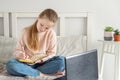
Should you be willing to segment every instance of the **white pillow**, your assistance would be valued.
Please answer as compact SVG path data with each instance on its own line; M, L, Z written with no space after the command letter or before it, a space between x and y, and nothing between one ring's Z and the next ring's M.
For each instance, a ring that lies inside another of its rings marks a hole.
M77 53L86 51L86 37L82 36L67 36L69 37L65 36L67 37L58 37L57 40L57 55L61 55L66 56L77 54Z
M57 55L67 56L77 54L77 53L86 51L86 38L83 36L69 36L67 37L57 37ZM13 51L16 45L17 40L14 38L0 36L0 62L5 63L10 59L13 58Z

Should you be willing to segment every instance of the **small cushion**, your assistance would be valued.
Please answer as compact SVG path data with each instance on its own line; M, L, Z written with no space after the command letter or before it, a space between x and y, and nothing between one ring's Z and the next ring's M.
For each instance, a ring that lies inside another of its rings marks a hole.
M5 63L10 59L13 58L13 51L16 45L16 39L14 38L6 37L0 36L0 62Z

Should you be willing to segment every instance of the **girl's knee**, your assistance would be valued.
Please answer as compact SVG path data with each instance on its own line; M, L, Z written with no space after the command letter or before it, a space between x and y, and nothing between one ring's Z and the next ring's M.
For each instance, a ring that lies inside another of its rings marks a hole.
M59 64L64 65L65 63L65 58L62 56L56 56L56 62L57 60Z
M15 59L11 59L6 63L9 64L7 63L12 63L19 62Z
M6 64L6 69L8 70L12 69L16 69L15 65L16 67L16 63L17 63L19 62L15 59L13 59L9 60Z
M58 60L60 60L64 61L65 59L65 57L63 56L56 56L57 61Z
M65 58L62 56L58 56L57 58L59 70L62 71L65 69Z

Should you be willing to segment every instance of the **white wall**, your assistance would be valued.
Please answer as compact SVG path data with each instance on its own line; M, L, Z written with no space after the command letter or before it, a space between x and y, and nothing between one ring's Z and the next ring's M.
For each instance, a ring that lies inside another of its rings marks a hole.
M59 13L64 12L94 12L96 16L95 23L94 32L91 33L94 34L94 38L95 40L102 39L103 39L103 31L104 27L108 25L116 27L120 27L120 1L118 0L0 0L0 12L39 12L44 9L47 8L52 8L59 12Z
M59 12L85 12L89 11L90 12L94 12L96 15L96 24L95 22L96 27L94 28L95 32L94 30L95 40L96 38L98 39L102 39L103 37L103 32L104 26L108 25L120 27L120 8L119 3L120 1L116 0L0 0L0 12L39 12L44 9L47 8L52 8Z

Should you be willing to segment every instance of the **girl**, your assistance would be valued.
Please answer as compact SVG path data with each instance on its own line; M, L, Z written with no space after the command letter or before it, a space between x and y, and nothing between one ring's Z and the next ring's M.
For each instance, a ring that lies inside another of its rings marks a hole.
M65 66L64 61L64 57L60 56L55 56L56 52L56 35L54 31L52 29L56 22L58 18L58 16L56 12L54 10L50 9L45 9L39 16L35 22L35 23L30 26L23 29L22 34L19 40L15 49L15 50L14 54L16 58L14 59L9 60L6 65L7 72L12 75L19 76L34 76L32 77L40 76L38 77L45 76L43 77L50 75L48 76L55 75L64 75L64 70ZM38 57L38 59L34 61L34 64L30 64L30 62L21 62L26 60L30 61L32 57L38 55L46 55L40 59Z

